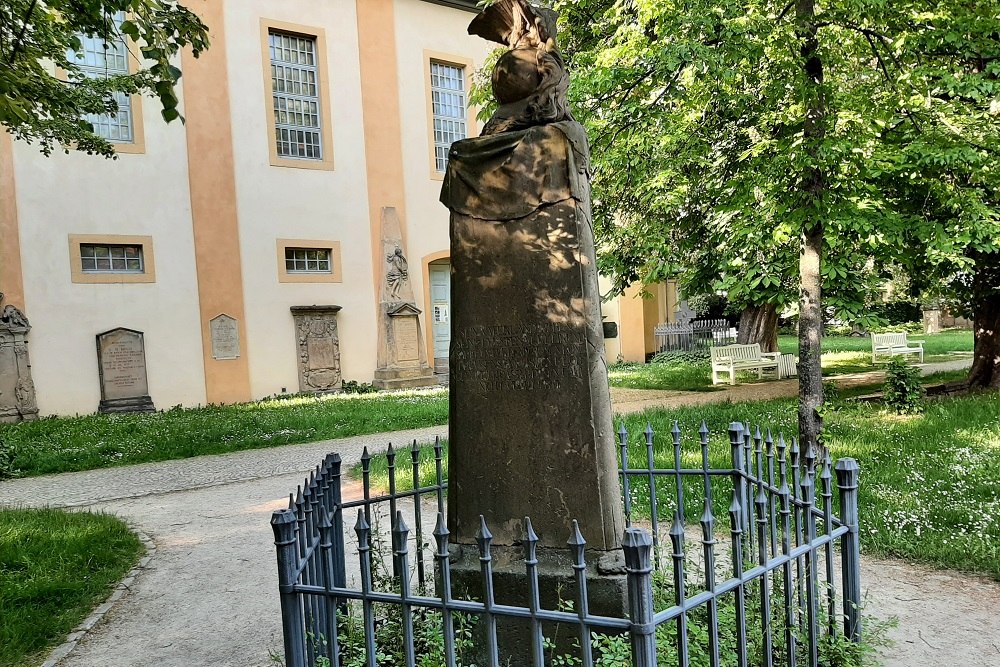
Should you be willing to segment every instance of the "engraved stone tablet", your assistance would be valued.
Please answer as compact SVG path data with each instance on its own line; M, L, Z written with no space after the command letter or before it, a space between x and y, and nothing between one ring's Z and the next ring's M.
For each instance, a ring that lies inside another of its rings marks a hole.
M210 320L210 328L213 358L220 360L237 359L240 355L240 347L239 326L235 319L225 314L221 314Z
M31 328L24 314L12 304L5 305L0 316L0 422L14 422L37 419L38 410L29 359L27 335Z
M419 362L418 337L417 321L416 316L395 317L393 323L395 343L396 360L398 363L407 362Z
M342 383L340 363L340 351L337 316L341 306L293 306L291 310L295 324L299 378L299 391L304 392L327 392L340 390Z
M102 412L119 412L150 411L154 409L148 390L143 333L125 328L119 328L97 335L97 347L102 400L98 409Z

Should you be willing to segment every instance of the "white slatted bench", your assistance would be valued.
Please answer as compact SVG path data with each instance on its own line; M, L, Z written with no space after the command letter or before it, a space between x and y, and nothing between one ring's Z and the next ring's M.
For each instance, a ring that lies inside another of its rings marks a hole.
M758 378L762 378L765 370L772 371L777 375L778 361L773 358L768 358L763 355L759 344L737 345L710 347L712 378L713 385L720 383L719 372L729 373L729 385L735 385L736 372L757 370Z
M890 359L894 356L900 355L919 354L920 364L924 360L923 340L907 340L906 332L890 332L888 333L871 333L872 345L872 364L876 363L879 356Z

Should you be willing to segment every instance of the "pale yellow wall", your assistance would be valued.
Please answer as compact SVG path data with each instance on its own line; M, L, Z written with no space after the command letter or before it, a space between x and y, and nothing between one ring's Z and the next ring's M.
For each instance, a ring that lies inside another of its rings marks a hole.
M429 53L446 61L451 54L460 63L471 60L478 68L492 48L489 42L467 34L467 26L476 14L416 0L394 0L396 50L401 118L402 148L406 195L408 257L414 270L421 259L432 255L438 257L449 249L449 213L439 201L442 180L433 176L429 167L433 141L430 130L426 61ZM411 270L410 275L419 307L424 308L422 301L426 290L425 277L422 271ZM470 127L470 136L478 136L479 127Z
M149 120L144 126L145 154L123 154L115 161L80 154L43 156L33 147L17 141L14 148L21 254L25 296L32 330L28 338L34 379L41 414L91 413L97 409L100 398L95 335L118 326L145 332L149 392L158 407L205 402L205 391L186 156L185 127L180 123L160 123L157 101L143 99L144 115ZM69 234L150 235L155 240L156 282L143 284L73 284L67 248Z
M290 392L298 391L296 348L290 305L342 305L338 318L344 378L370 381L375 365L375 315L366 180L355 4L346 0L318 3L313 0L227 0L225 7L230 97L233 101L233 138L244 287L252 393L256 398L279 392L283 386ZM325 32L326 60L320 64L320 83L329 90L332 145L333 171L270 166L267 105L272 104L270 90L265 88L260 35L262 18L320 28ZM280 283L275 247L278 238L336 241L340 244L342 283Z
M620 354L622 353L621 334L622 327L621 325L620 298L615 298L602 302L601 307L604 322L612 322L618 324L619 333L617 338L605 338L605 351L607 362L610 364L616 363ZM611 288L611 281L603 277L599 277L599 290L601 294L607 294Z

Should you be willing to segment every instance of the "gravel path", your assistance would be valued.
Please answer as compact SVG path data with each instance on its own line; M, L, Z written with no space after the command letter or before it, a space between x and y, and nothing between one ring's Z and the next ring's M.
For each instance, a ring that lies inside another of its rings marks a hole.
M340 451L347 466L357 461L365 445L375 450L392 443L429 442L446 432L446 426L160 463L9 481L0 484L0 505L83 507L117 514L154 540L156 550L127 592L57 665L61 667L117 667L153 665L169 667L265 667L272 664L268 652L280 652L281 641L272 536L267 522L272 511L287 504L287 494L327 451ZM897 616L900 624L889 634L896 643L885 663L887 667L937 667L943 663L963 667L998 667L1000 657L1000 584L980 578L901 563L865 559L863 574L869 613L882 618ZM616 410L623 412L659 405L689 404L689 399L744 400L744 390L738 389L697 395L616 393ZM747 386L758 399L763 394L784 395L786 381Z

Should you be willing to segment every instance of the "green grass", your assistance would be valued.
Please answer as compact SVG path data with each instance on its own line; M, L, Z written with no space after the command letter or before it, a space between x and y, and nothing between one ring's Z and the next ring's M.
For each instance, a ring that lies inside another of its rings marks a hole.
M56 510L0 509L0 667L9 667L41 664L48 650L59 643L89 614L90 610L106 598L114 585L135 565L143 551L141 543L122 521L109 515L68 512Z
M666 389L684 391L695 391L704 392L721 390L711 384L710 366L708 361L700 362L678 361L667 363L651 363L647 364L633 363L616 364L608 368L609 381L612 387L640 389Z
M152 414L96 415L68 418L51 418L11 425L0 425L0 440L12 451L15 474L30 476L184 458L206 454L214 454L442 424L447 422L448 402L446 389L376 394L342 394L317 397L298 397L236 405L171 410Z
M826 416L825 436L834 458L854 457L861 466L860 498L862 549L872 556L893 557L986 574L1000 580L1000 432L1000 398L995 393L926 401L926 413L918 416L897 416L876 404L840 403ZM730 467L731 455L727 431L729 423L737 421L773 428L774 435L797 433L797 404L794 398L761 402L727 403L647 412L616 418L616 427L622 419L629 431L630 466L645 467L646 451L642 430L650 423L656 432L654 461L657 467L673 467L673 452L669 432L675 419L683 431L683 467L701 467L696 431L703 419L711 430L710 457L712 467ZM635 516L648 515L649 493L641 480L633 480L631 494ZM691 479L687 485L685 515L696 522L702 511L698 494L699 480ZM434 483L434 463L431 448L421 450L420 474L423 485ZM400 490L410 488L411 471L408 454L396 475ZM373 458L372 485L386 489L385 465ZM658 493L661 517L669 517L673 493L663 486ZM718 502L716 522L726 523L728 502ZM718 479L715 492L725 498L727 479ZM360 478L357 466L351 473Z

